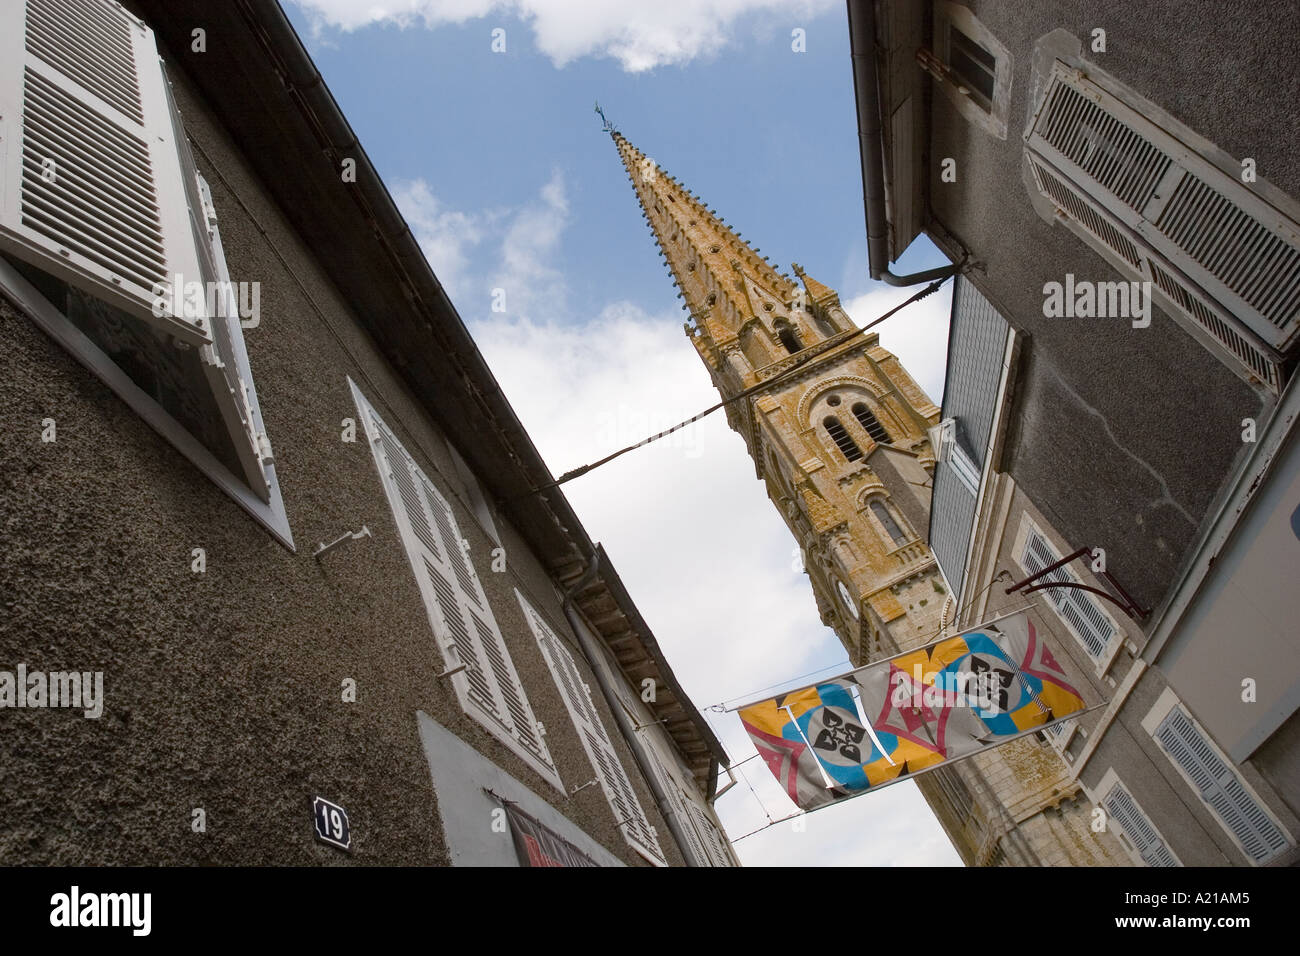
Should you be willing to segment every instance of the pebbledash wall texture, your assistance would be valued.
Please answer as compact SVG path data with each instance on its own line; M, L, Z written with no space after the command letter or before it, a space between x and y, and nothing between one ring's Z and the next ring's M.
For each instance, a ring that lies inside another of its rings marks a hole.
M0 862L7 864L447 864L449 859L416 715L422 711L555 807L613 855L630 866L646 863L624 840L600 786L566 797L463 712L449 682L438 680L444 666L348 385L351 377L450 503L530 700L560 775L571 789L592 778L592 768L514 594L519 589L567 642L573 644L555 584L507 519L496 516L508 570L490 571L491 540L476 519L445 442L185 76L173 63L170 74L200 170L211 186L231 276L261 282L261 321L244 333L297 551L279 543L13 303L0 298L0 498L0 669L103 671L103 717L86 720L78 710L0 710ZM310 801L317 794L340 804L350 813L355 852L344 854L313 840ZM671 865L684 862L624 739L610 734ZM372 533L313 560L317 545L364 526ZM598 692L595 707L611 731L616 721ZM358 440L342 441L343 419L356 420ZM44 419L56 422L56 441L41 441ZM343 701L343 680L356 681L356 702ZM193 832L194 809L205 811L206 832ZM195 548L206 552L206 570L192 570ZM576 653L593 690L597 682Z

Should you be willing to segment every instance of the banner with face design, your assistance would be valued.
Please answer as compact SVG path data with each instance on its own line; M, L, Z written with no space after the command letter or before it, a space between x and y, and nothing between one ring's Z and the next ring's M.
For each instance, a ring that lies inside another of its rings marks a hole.
M808 811L985 749L1066 718L1086 708L1083 697L1067 680L1066 674L1024 611L986 626L865 667L850 674L756 703L739 710L742 723L774 776L797 806Z

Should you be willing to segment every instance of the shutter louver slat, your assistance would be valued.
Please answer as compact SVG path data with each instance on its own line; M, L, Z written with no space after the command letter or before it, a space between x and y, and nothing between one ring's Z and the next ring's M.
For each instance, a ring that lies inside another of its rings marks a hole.
M448 669L459 669L449 677L463 709L561 791L565 788L554 766L485 595L461 545L458 530L450 505L353 383L353 395L362 416L377 465L432 626Z
M104 15L101 4L82 0L29 0L27 43L32 51L137 123L144 123L135 71L129 27L123 19Z
M447 550L448 562L457 578L464 596L480 608L484 606L479 595L479 589L474 579L471 565L462 545L458 530L454 528L447 503L426 480L425 486L430 498L431 510Z
M184 286L209 281L202 268L201 244L191 229L177 133L173 128L162 67L152 32L124 9L103 0L31 0L6 3L0 13L0 120L8 152L0 198L0 248L193 346L213 343L205 295L186 299Z
M1091 657L1095 660L1100 660L1117 633L1115 627L1091 595L1076 589L1053 589L1043 592ZM1022 564L1031 575L1038 574L1045 568L1058 561L1061 557L1038 531L1031 530L1026 539ZM1080 583L1078 578L1066 567L1061 567L1038 579L1038 583Z
M1139 855L1149 865L1155 867L1175 867L1181 865L1149 819L1124 787L1117 782L1104 802L1107 811L1130 839Z
M1157 740L1251 860L1262 864L1290 846L1290 841L1257 799L1243 783L1235 769L1220 757L1208 739L1180 705L1174 707L1162 722L1155 734Z
M1300 224L1167 132L1088 79L1058 64L1049 78L1047 94L1027 138L1026 151L1038 187L1072 223L1125 261L1141 280L1149 261L1152 280L1173 305L1174 314L1208 335L1243 367L1240 373L1280 392L1282 352L1290 350L1300 338Z
M484 673L483 667L476 650L477 644L471 639L452 586L439 570L425 560L424 564L434 589L443 619L451 634L455 651L460 661L466 665L470 693L487 714L494 714L496 710L492 688Z
M613 813L629 845L660 865L668 864L647 816L600 717L571 652L519 591L516 596L577 730Z

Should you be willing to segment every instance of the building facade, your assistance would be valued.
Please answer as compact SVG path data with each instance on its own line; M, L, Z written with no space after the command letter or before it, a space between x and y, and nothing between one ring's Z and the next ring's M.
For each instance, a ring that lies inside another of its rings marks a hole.
M737 861L711 805L724 752L685 694L609 559L567 505L278 4L33 0L4 5L0 97L5 181L0 226L0 334L3 338L0 463L5 489L0 631L1 860L8 864L505 865L732 865ZM321 797L348 814L315 816Z
M874 333L862 333L845 313L836 293L794 265L799 282L777 271L693 194L615 131L612 136L641 206L692 318L685 329L724 401L730 426L743 437L759 478L799 544L821 619L842 641L852 663L858 666L930 643L951 630L958 607L926 542L939 411ZM1119 849L1101 844L1088 830L1087 807L1075 802L1080 793L1051 747L1029 737L919 777L916 782L965 861L971 865L1095 864Z
M1104 705L1046 736L1062 759L1056 774L1134 865L1286 865L1295 861L1300 785L1295 731L1300 682L1294 589L1276 570L1297 557L1294 382L1300 327L1300 166L1275 124L1292 113L1297 84L1289 53L1207 4L1158 5L910 2L849 3L872 274L901 285L920 278L893 276L887 267L923 232L955 263L956 283L929 541L958 600L958 626L972 624L1028 601ZM1230 59L1250 56L1250 73L1205 71L1186 58L1189 23ZM1271 4L1255 12L1285 33L1297 25L1293 4Z

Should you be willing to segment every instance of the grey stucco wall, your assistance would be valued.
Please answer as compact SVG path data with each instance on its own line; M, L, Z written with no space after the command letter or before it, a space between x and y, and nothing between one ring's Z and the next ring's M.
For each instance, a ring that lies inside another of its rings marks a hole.
M1116 576L1143 602L1153 606L1164 596L1215 494L1242 453L1241 420L1261 415L1261 399L1232 372L1158 310L1149 329L1132 329L1125 320L1044 318L1042 285L1073 272L1078 278L1109 282L1119 277L1108 264L1063 226L1050 226L1035 214L1022 179L1023 130L1030 105L1033 52L1037 38L1061 27L1087 42L1094 27L1106 30L1107 52L1082 55L1234 156L1256 158L1260 176L1292 197L1300 195L1300 161L1287 134L1300 87L1292 46L1300 11L1286 0L1256 4L1247 15L1208 0L1135 4L1105 0L1019 0L1012 2L977 1L966 4L1010 51L1014 61L1008 138L997 139L964 119L944 96L933 95L929 166L931 206L938 220L988 266L970 277L1019 331L1030 333L1004 464L1074 545L1106 546ZM940 159L958 158L958 182L939 180Z
M1072 757L1066 764L1094 794L1107 770L1112 768L1185 866L1250 865L1221 824L1141 724L1169 683L1158 667L1150 667L1142 674L1085 763L1079 761L1083 750L1100 729L1105 707L1094 709L1076 719L1088 736L1076 736L1068 749ZM1097 674L1096 667L1076 638L1041 596L1033 596L1035 624L1050 637L1052 647L1089 703L1109 703L1135 660L1125 648L1120 650L1108 673L1115 683ZM1020 488L1014 489L1009 504L1008 517L999 546L996 569L1009 568L1016 579L1022 575L1014 548L1023 515L1027 512L1045 533L1054 534L1045 517ZM1292 834L1296 832L1296 816L1270 784L1270 778L1248 763L1237 768ZM1027 604L1019 594L1005 595L1003 586L992 586L985 620ZM1108 604L1105 609L1132 639L1141 637L1136 625ZM1093 587L1100 584L1082 561L1070 567Z
M473 516L445 444L199 102L195 101L180 70L171 71L179 104L213 193L232 279L261 282L262 321L244 334L298 552L288 552L29 319L0 298L0 485L5 503L0 518L0 668L103 670L106 702L101 720L57 710L0 710L0 864L447 864L449 860L415 716L421 710L563 813L624 863L645 865L622 838L599 787L566 798L461 711L451 687L434 676L444 668L363 431L352 445L340 440L341 421L358 416L346 382L350 375L451 502L561 776L570 790L595 775L513 594L519 587L558 630L565 627L555 589L513 528L498 517L509 571L489 572L490 541ZM342 804L351 815L355 852L350 857L313 841L309 802L314 794ZM603 701L596 701L671 863L682 863ZM374 534L313 560L314 547L366 524ZM40 443L41 419L57 420L57 442ZM191 548L207 550L207 572L191 572ZM357 681L357 703L341 702L342 679ZM206 810L206 833L191 832L191 810Z

